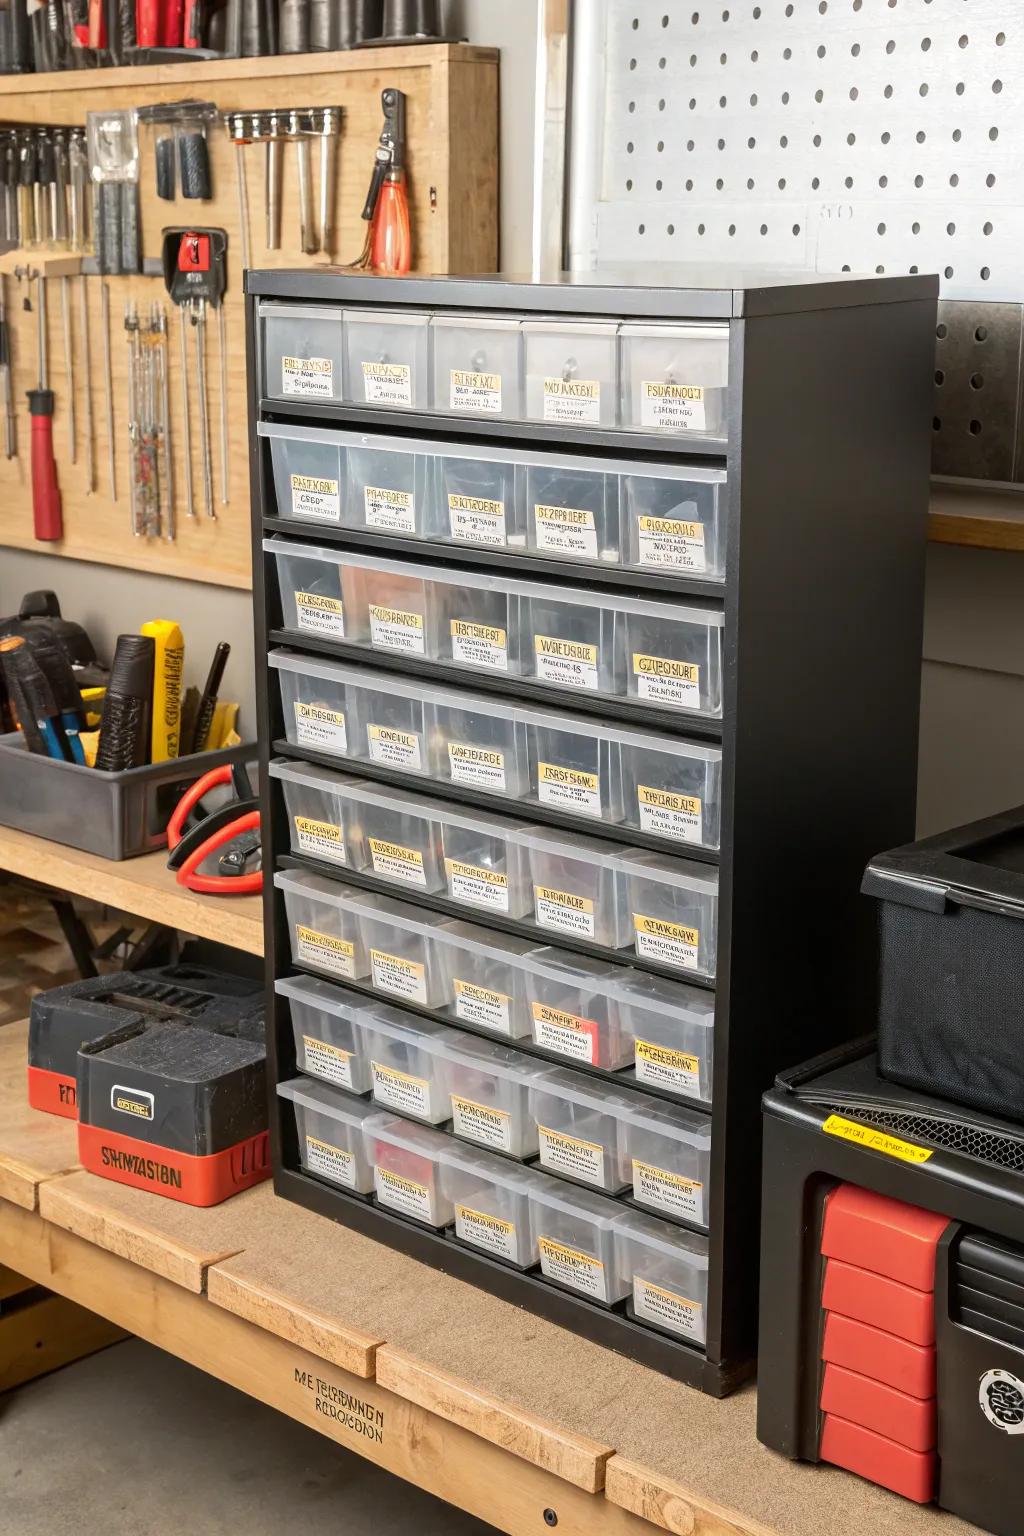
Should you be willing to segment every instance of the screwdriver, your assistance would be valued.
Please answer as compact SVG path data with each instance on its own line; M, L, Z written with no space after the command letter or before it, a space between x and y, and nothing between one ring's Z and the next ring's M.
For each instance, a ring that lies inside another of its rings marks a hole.
M10 350L9 343L9 329L6 312L5 278L0 274L0 408L3 412L4 422L4 444L5 456L9 459L15 455L16 451L14 429L15 425L12 391Z
M34 536L40 541L60 541L63 536L61 499L54 457L52 428L54 407L54 393L48 388L45 278L41 272L36 274L39 363L39 382L35 389L27 391L31 418L31 451Z

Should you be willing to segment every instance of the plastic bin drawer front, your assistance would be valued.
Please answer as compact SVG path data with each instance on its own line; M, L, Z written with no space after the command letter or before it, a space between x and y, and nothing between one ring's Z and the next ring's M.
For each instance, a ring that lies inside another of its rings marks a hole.
M382 1118L372 1106L357 1100L347 1099L328 1085L300 1078L277 1085L278 1096L290 1102L294 1111L300 1160L304 1170L326 1181L359 1194L368 1194L373 1188L372 1170L366 1156L365 1135Z
M711 1136L711 1119L697 1111L671 1107L641 1105L633 1110L626 1109L622 1115L622 1129L630 1167L634 1202L648 1210L702 1228L707 1226Z
M679 860L674 874L666 875L661 854L638 852L624 856L630 913L636 956L682 972L693 972L708 978L714 978L717 947L718 908L718 886L716 872Z
M392 920L385 908L374 914L366 914L360 919L359 930L366 954L370 985L383 996L433 1009L443 1007L448 1000L448 982L443 950L438 947L428 922L415 931Z
M621 425L641 430L678 434L692 432L724 435L726 428L729 329L727 324L654 325L624 323L620 329Z
M534 900L533 921L555 939L560 932L613 950L633 942L625 886L617 869L609 861L613 851L595 839L579 838L572 842L563 834L538 830L528 837L530 876Z
M555 320L523 322L525 393L525 416L531 420L586 426L615 426L617 419L617 325L613 323L577 323Z
M397 1010L384 1007L366 1011L363 1022L366 1054L370 1065L373 1098L377 1103L406 1117L430 1124L441 1124L450 1119L448 1053L443 1047L447 1040L455 1038L454 1033L430 1021L400 1014Z
M668 476L640 472L625 474L620 478L620 514L623 532L623 564L643 570L698 575L721 581L725 574L725 472L704 471L678 471Z
M292 1024L297 1066L304 1073L357 1095L369 1094L371 1082L364 1046L364 1034L360 1021L369 1001L361 994L313 978L291 977L279 979L275 984L275 991L286 999Z
M530 1192L541 1180L526 1169L516 1169L487 1154L454 1151L444 1168L443 1178L445 1193L453 1201L455 1237L465 1244L522 1269L530 1267L538 1262L539 1255L530 1220Z
M373 1169L373 1187L376 1200L381 1207L421 1224L437 1229L450 1225L454 1219L454 1208L442 1185L442 1172L451 1154L448 1137L430 1127L413 1122L383 1117L367 1127L365 1138L367 1159Z
M345 449L337 435L307 429L260 423L260 435L269 440L278 517L299 522L338 526L342 524L348 500Z
M259 309L264 394L271 399L324 403L339 402L343 397L343 325L341 307L282 304L260 302Z
M367 440L351 440L347 447L348 492L345 502L343 521L345 526L390 535L427 538L433 534L433 499L431 495L431 462L425 455L405 449L372 445Z
M286 808L291 851L295 854L311 857L347 868L362 868L365 863L364 843L365 835L361 821L344 797L344 786L351 781L305 764L273 762L270 775L280 781Z
M337 980L358 982L368 975L369 965L359 925L355 918L339 904L330 882L316 876L304 875L295 877L278 875L275 882L283 889L293 962Z
M522 343L519 321L494 317L449 315L434 317L431 326L434 359L433 380L433 406L436 411L466 416L520 418L522 414Z
M540 1149L539 1166L545 1171L613 1195L629 1185L631 1174L625 1137L619 1117L629 1101L617 1088L557 1069L531 1093L531 1109L536 1123Z
M272 540L264 542L264 548L275 560L284 628L325 640L366 641L368 622L366 598L355 573L330 549Z
M597 563L618 563L620 554L619 533L619 485L617 474L570 465L539 463L527 463L522 472L525 488L529 549L535 553L557 559L572 558Z
M526 545L524 521L516 491L516 467L512 459L463 457L454 449L438 453L436 487L438 506L436 522L438 537L460 544L522 552Z
M525 729L511 712L493 713L478 708L468 697L464 707L439 699L431 713L437 760L436 776L441 780L511 800L519 800L528 783Z
M612 1201L583 1189L561 1188L554 1179L531 1196L531 1219L538 1244L542 1276L552 1283L611 1306L629 1293L619 1276L615 1258L614 1229L622 1209Z
M720 750L691 746L688 751L680 751L678 739L671 743L654 736L643 738L635 737L624 738L620 750L620 778L622 786L622 822L670 845L694 845L718 850L720 843L722 762Z
M428 354L429 316L424 314L370 310L346 309L344 313L345 372L345 398L355 403L394 409L426 409L429 397Z
M717 718L722 715L722 630L721 615L703 615L698 611L665 609L664 613L639 608L624 614L622 628L626 681L625 692L640 703Z
M708 1241L649 1217L630 1212L623 1214L615 1227L615 1248L619 1279L630 1297L629 1310L636 1320L696 1345L705 1344L708 1273Z
M287 666L282 663L282 653L271 653L270 666L277 669L286 737L293 745L340 758L363 755L364 736L359 721L356 694L340 676L303 658L296 659Z
M460 1039L449 1056L447 1081L450 1097L453 1134L467 1142L520 1159L536 1156L538 1149L536 1126L530 1107L530 1089L548 1078L551 1068L518 1051L488 1040L466 1037Z
M622 1026L633 1043L637 1086L658 1088L681 1099L696 1100L706 1104L711 1102L714 1040L714 995L664 977L631 970L621 983L618 1005Z

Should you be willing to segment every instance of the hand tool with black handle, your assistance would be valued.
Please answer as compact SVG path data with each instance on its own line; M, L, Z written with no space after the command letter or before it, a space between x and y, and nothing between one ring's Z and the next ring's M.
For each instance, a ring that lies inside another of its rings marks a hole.
M53 542L63 539L62 507L53 448L53 427L54 395L48 386L45 278L42 273L37 273L37 329L39 360L39 382L35 389L27 391L31 418L31 452L34 536L40 541Z

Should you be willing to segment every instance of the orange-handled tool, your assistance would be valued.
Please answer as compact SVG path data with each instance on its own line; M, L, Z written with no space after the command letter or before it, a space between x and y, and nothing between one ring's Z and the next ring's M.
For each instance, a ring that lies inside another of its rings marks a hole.
M376 151L373 173L361 217L369 224L362 254L353 265L383 273L404 274L411 269L411 235L404 163L405 147L405 95L400 89L390 87L383 90L381 100L385 120Z
M59 541L63 538L62 507L53 448L53 433L54 393L48 388L45 279L41 272L36 274L37 292L37 328L39 355L39 381L36 388L28 391L29 408L31 419L31 456L34 534L39 541Z

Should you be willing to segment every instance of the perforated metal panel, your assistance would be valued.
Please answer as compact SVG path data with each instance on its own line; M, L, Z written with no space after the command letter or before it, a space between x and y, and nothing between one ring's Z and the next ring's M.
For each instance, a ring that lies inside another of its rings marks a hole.
M573 96L568 228L569 264L583 271L605 262L754 261L827 271L940 272L946 331L937 368L935 468L941 472L1009 480L1024 470L1018 440L1024 247L1024 7L995 0L720 0L575 0L573 76L588 89Z

